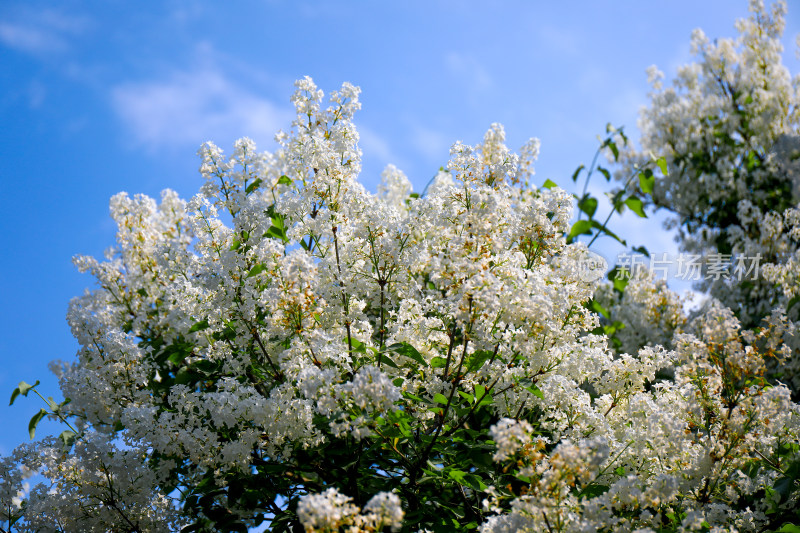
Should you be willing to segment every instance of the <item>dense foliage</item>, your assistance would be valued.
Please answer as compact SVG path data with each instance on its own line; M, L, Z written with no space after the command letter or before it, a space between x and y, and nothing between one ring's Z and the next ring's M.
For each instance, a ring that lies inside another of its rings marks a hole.
M612 197L611 212L661 207L675 212L685 248L705 255L763 253L763 274L704 286L713 296L700 311L687 316L680 299L650 273L617 266L606 281L605 263L588 248L599 235L622 239L596 218L599 202L584 190L574 222L573 197L549 181L537 189L531 175L540 144L533 139L516 155L505 146L502 126L492 125L479 146L453 145L450 160L420 195L401 171L389 166L375 195L358 184L361 154L352 115L359 109L358 89L346 83L326 101L310 78L298 81L293 99L298 115L275 153L260 153L249 139L238 140L230 157L209 142L199 150L204 186L188 203L166 190L160 201L121 193L110 201L118 242L103 261L78 256L76 265L96 278L98 287L71 302L68 320L81 346L77 361L54 363L65 401L48 403L31 421L31 437L43 416L56 417L67 426L63 434L22 445L0 463L0 531L243 531L262 525L273 531L766 531L800 531L800 411L787 384L797 387L796 308L800 213L790 192L799 182L784 145L797 134L797 84L780 65L781 5L770 14L756 1L751 19L739 23L740 40L709 42L695 36L700 62L683 70L672 89L657 84L643 119L641 150L614 129L601 147L626 181ZM22 382L10 400L39 393L37 386ZM612 176L595 162L586 172Z

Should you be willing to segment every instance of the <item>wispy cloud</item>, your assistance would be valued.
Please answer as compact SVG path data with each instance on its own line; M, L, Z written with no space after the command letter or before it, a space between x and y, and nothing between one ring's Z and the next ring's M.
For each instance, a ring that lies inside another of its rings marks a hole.
M28 53L39 54L58 51L65 49L65 43L59 36L39 28L30 27L22 25L17 25L9 23L0 23L0 40L7 46Z
M407 172L409 168L409 161L400 155L394 148L396 147L384 134L370 127L358 123L357 128L360 136L359 145L362 151L362 171L358 180L369 190L375 191L380 181L380 174L388 164L392 164Z
M691 53L691 45L687 36L687 42L683 43L675 52L666 65L657 65L657 67L665 72L665 82L671 81L675 76L680 67L697 61L697 57Z
M493 84L492 77L483 65L473 57L461 53L451 52L444 57L446 67L450 73L469 85L476 92L482 91L491 88Z
M32 110L40 107L44 101L47 95L47 87L42 83L34 80L27 86L27 94L29 106Z
M448 139L443 133L417 124L412 130L411 135L412 135L411 142L414 148L425 158L431 162L436 162L440 164L445 164L449 156L449 149L453 141Z
M582 71L577 79L577 87L583 95L596 100L599 96L603 94L603 106L596 108L606 115L600 120L610 120L617 126L624 125L629 134L633 133L633 129L636 125L639 114L639 108L647 102L647 88L644 84L645 78L643 74L638 78L619 78L597 66L590 66Z
M384 165L391 163L397 164L397 157L392 150L388 141L381 135L369 127L358 125L359 138L359 145L365 157L370 157L379 161Z
M194 70L174 72L162 79L138 81L119 85L112 90L111 96L114 109L130 131L134 143L150 149L191 145L196 146L205 141L212 139L221 144L246 135L263 144L271 141L278 129L287 128L293 116L288 106L279 106L230 79L221 70L207 66Z
M576 57L580 55L583 49L583 45L578 35L572 31L565 28L546 25L538 29L534 36L541 47L548 51L548 54L561 56Z
M17 12L7 16L7 20L0 22L0 41L6 46L28 54L39 55L46 55L65 52L69 49L71 40L91 27L91 21L87 17L70 15L54 10L39 10L35 11L31 9Z

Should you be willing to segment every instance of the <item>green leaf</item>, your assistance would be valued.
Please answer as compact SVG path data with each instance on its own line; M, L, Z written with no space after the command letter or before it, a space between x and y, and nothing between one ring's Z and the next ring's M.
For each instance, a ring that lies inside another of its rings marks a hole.
M580 173L585 167L585 165L581 164L574 172L572 176L572 182L576 182Z
M785 501L791 493L794 486L794 480L790 477L784 476L777 479L773 486L776 492L780 494L782 501Z
M755 152L751 150L747 153L746 160L746 167L748 171L754 170L759 164L757 157Z
M659 157L656 161L656 163L659 168L664 176L668 175L668 168L666 160L664 157Z
M598 206L598 202L596 198L592 197L587 194L578 202L578 206L580 210L587 214L589 218L593 217L596 211Z
M786 475L796 480L800 480L800 459L793 461L785 471Z
M485 350L479 350L470 355L467 361L467 372L474 372L478 370L493 356L492 352Z
M20 395L27 396L28 392L40 384L38 379L32 386L24 381L21 381L16 389L12 393L9 405L13 405L16 398Z
M279 213L275 212L274 204L269 206L265 212L271 218L272 224L265 234L268 237L281 240L286 244L288 240L286 234L285 217ZM307 245L302 239L300 243L304 249L308 249L311 243L309 237L309 242Z
M647 194L651 194L653 192L655 183L655 177L651 172L648 178L648 175L642 172L643 173L639 173L639 181L640 187L643 193Z
M647 218L647 216L644 211L643 202L638 198L634 197L630 197L625 200L625 204L635 213L640 217Z
M604 175L605 179L609 182L611 180L611 176L610 172L606 169L600 166L597 166L597 170Z
M283 241L284 243L289 242L285 232L285 228L279 227L273 224L269 229L266 234L268 237ZM305 245L304 248L308 249L308 245Z
M39 412L34 415L31 419L28 427L30 438L34 440L35 432L39 422L48 414L46 410L42 408Z
M189 329L189 333L192 333L206 329L209 327L209 322L205 319L202 320L197 322Z
M177 350L171 354L166 360L177 366L181 364L190 353L183 350Z
M257 178L254 182L247 186L245 190L246 194L250 194L251 193L260 186L263 181L261 178Z
M360 353L366 353L367 347L367 345L356 339L351 339L350 342L350 346L352 351Z
M558 186L557 185L557 184L550 180L551 179L546 179L542 187L547 189L551 189Z
M615 473L619 476L621 476L625 475L625 468L621 466L615 469Z
M400 343L389 346L389 350L406 357L411 359L416 362L422 365L427 365L427 363L422 355L411 345L407 343Z
M266 270L266 268L263 264L259 263L254 266L249 272L247 276L247 278L253 277Z
M615 142L614 142L609 139L605 143L611 150L613 154L615 162L619 160L619 150Z
M274 209L271 205L268 211L271 218L272 224L280 229L285 229L285 218L282 214L274 212Z
M431 361L431 366L434 368L444 368L446 365L446 359L441 357L433 357Z
M71 448L76 438L76 433L70 430L64 430L59 436L59 438L62 442L65 448Z
M402 394L404 398L412 400L418 403L425 403L429 405L430 401L422 398L411 393L407 392L402 392Z
M591 235L592 221L588 220L579 220L572 225L570 232L567 238L570 241L579 235L584 234Z
M591 223L592 227L612 238L624 245L626 245L626 241L622 239L602 224L595 220L592 220Z
M615 349L620 350L622 346L622 342L615 336L611 336L610 339ZM602 330L601 332L597 334L603 334Z
M474 385L474 392L475 400L477 401L481 399L486 393L486 387L482 385L478 384Z
M525 387L526 390L535 396L536 396L541 399L545 399L542 391L535 385L530 385L532 386Z
M450 478L454 480L458 483L463 485L465 483L464 479L467 473L456 469L450 469L447 473Z
M396 369L399 368L397 364L385 353L380 353L382 354L378 354L378 359L381 363L382 364L386 363L385 364L391 367Z
M468 474L465 478L468 484L473 490L482 492L487 490L488 486L484 484L480 477L474 474Z
M590 300L584 303L584 307L597 313L608 319L610 315L609 311L606 309L594 299L590 299Z
M610 325L606 325L602 326L602 334L605 334L607 336L612 337L616 332L625 328L625 324L619 321L615 321Z
M442 394L440 393L436 393L433 398L435 402L444 405L446 405L448 402L447 398Z
M650 256L649 251L643 246L639 246L637 247L632 247L632 251L640 253L645 256L649 258Z
M196 378L196 374L190 371L188 367L184 366L179 369L175 375L175 384L186 384L192 382L192 380Z
M190 369L206 377L209 377L218 371L222 365L220 361L214 361L206 359L202 359L194 362L190 365Z
M288 177L289 176L283 175L278 179L277 184L289 185L293 185L293 181Z
M608 273L608 279L613 282L614 289L623 294L630 278L630 273L628 269L624 267L617 265Z
M618 211L619 213L623 213L625 205L623 198L625 191L623 190L619 190L614 194L606 193L610 199L614 210Z
M46 402L48 406L52 412L56 412L60 410L60 406L55 401L52 397L48 397Z
M788 523L787 523L781 526L781 528L777 530L777 533L800 533L800 526Z
M580 494L581 497L592 498L599 496L606 493L610 487L605 485L591 484L583 489Z
M19 386L12 391L12 394L10 400L9 406L13 405L13 404L16 399L20 394L20 391Z

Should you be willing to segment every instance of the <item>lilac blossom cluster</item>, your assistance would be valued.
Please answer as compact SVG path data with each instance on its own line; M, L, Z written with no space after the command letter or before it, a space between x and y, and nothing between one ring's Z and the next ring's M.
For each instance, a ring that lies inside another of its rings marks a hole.
M454 143L448 163L422 195L412 193L409 178L390 165L375 195L358 183L361 155L353 115L360 108L358 88L346 83L327 99L309 77L298 81L292 100L298 115L275 153L260 153L249 139L238 140L229 156L210 142L199 150L204 186L189 202L166 190L160 200L121 193L110 200L118 241L103 259L76 257L77 268L94 276L98 287L71 301L68 319L80 347L77 360L53 364L66 400L44 412L72 428L63 439L47 438L22 446L0 461L0 523L5 531L244 531L267 521L273 530L372 532L478 529L485 533L520 531L763 531L800 506L791 468L800 464L800 408L782 381L766 379L770 360L790 361L796 325L781 306L769 309L760 329L747 328L732 310L715 300L696 318L685 315L679 298L651 274L634 277L621 292L602 281L606 264L580 242L567 242L574 199L562 189L530 186L539 143L532 139L517 155L506 146L503 128L494 123L478 146ZM779 32L780 17L741 23L746 54L775 53L770 35ZM766 276L783 283L786 298L799 294L795 253L763 267ZM630 334L612 351L593 300L625 320ZM781 243L797 242L798 213L768 214ZM695 38L708 57L733 58L734 46ZM783 102L766 89L761 107ZM688 91L694 89L692 69L682 74ZM773 128L770 114L756 127ZM21 384L14 397L35 389ZM787 92L790 84L766 85Z

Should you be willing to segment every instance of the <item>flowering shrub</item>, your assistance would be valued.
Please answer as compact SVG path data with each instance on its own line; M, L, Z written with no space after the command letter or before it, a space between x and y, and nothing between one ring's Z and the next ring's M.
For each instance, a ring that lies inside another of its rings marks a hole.
M623 149L622 158L628 167L646 160L654 153L665 158L671 171L655 182L650 202L673 213L672 226L677 228L681 248L705 258L720 254L735 264L738 258L760 257L761 263L781 263L797 249L782 226L782 213L800 202L800 174L797 160L800 153L800 78L792 76L781 60L781 39L785 25L786 4L776 1L768 11L762 0L750 0L751 17L736 22L739 35L736 39L717 39L710 41L700 28L692 35L692 52L699 60L681 67L671 85L665 86L662 73L654 66L648 71L651 84L650 105L643 110L639 124L642 134L640 149ZM756 271L748 271L745 280L717 276L703 280L699 287L733 309L748 327L754 326L776 306L783 291Z
M49 403L31 422L31 434L42 416L57 417L70 427L60 436L23 445L0 463L0 523L5 531L238 531L267 524L271 531L761 531L793 531L800 523L800 409L785 386L767 375L769 360L788 358L795 326L781 307L767 314L762 329L747 329L730 309L715 303L704 315L689 321L674 294L650 278L636 279L615 293L602 285L603 267L576 237L591 229L608 234L606 224L571 225L573 197L556 187L530 185L539 142L533 139L516 155L505 146L503 127L494 124L478 146L454 144L449 163L420 196L399 169L389 166L375 196L358 184L361 154L352 115L359 109L358 89L346 83L324 103L322 92L308 78L298 81L293 101L298 113L291 133L278 133L279 151L260 154L250 139L238 140L230 157L209 142L200 149L204 186L188 203L166 190L160 201L121 193L111 200L111 213L118 226L117 245L103 261L79 256L76 265L96 278L98 287L71 302L68 318L81 347L77 361L54 364L66 401ZM637 329L660 323L659 332L624 335L613 352L596 311L606 305ZM11 397L39 394L36 385L20 384ZM788 266L771 269L773 279L794 279ZM36 473L43 481L30 489L24 481Z

